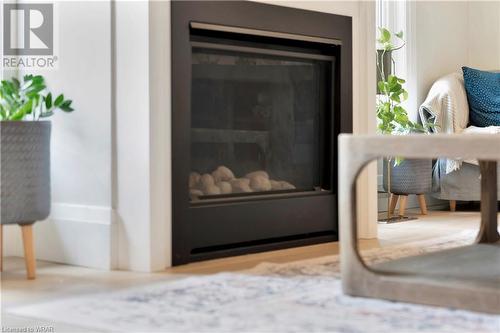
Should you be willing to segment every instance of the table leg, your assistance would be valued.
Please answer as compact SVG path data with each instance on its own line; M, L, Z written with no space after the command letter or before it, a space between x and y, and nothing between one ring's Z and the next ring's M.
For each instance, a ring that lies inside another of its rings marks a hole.
M476 241L479 243L493 243L500 240L500 236L498 232L497 217L497 161L479 161L481 173L481 223L479 232Z

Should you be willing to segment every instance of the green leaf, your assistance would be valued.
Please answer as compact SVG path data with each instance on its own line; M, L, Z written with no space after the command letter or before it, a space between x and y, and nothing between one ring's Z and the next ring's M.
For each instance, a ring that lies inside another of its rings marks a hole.
M397 105L399 106L395 106L394 108L394 112L397 113L403 114L407 114L406 110L401 106Z
M393 85L397 84L398 81L396 76L392 75L389 75L388 78L388 83L391 85Z
M394 161L394 166L396 166L396 167L400 165L403 162L404 158L400 157L396 157Z
M51 111L47 112L45 112L41 114L40 113L40 118L46 118L51 116L55 113Z
M383 27L379 27L378 29L379 29L380 36L378 40L379 40L379 42L383 44L384 43L388 43L391 39L391 34L389 30Z
M55 99L54 104L55 107L59 107L64 100L64 96L65 95L61 94Z
M40 92L45 89L45 85L35 84L34 85L30 87L30 89L26 92L26 96L29 98L33 98L39 95Z
M12 78L12 80L17 90L19 90L20 86L20 84L19 80L15 79L17 78Z
M45 98L45 105L47 110L49 110L52 106L52 95L50 92Z
M423 127L422 125L417 123L413 123L413 129L411 129L417 132L424 133L425 131L424 125Z
M25 116L26 114L31 112L33 103L32 104L32 100L30 100L20 107L18 109L10 118L10 120L22 120Z
M59 107L62 111L67 112L71 112L75 110L71 107L72 100L67 100L62 103L61 104Z
M384 82L380 81L379 81L377 85L378 85L378 87L379 91L384 92L385 92L385 86Z
M7 113L3 106L0 103L0 120L6 119L7 117Z
M20 88L20 90L25 90L30 87L33 83L34 82L30 80L32 79L27 80L25 79L23 84Z
M407 100L408 98L408 93L405 89L403 92L403 100Z
M28 114L33 114L33 119L43 118L52 116L55 107L60 108L62 111L69 112L73 111L71 100L65 100L62 93L54 101L54 95L47 90L44 77L40 75L36 75L26 74L21 81L15 78L0 81L0 120L23 120Z
M402 102L401 101L398 94L391 94L390 97L390 99L398 103Z
M5 94L10 95L14 95L15 93L15 88L13 84L11 82L7 81L3 81L2 83L3 89L5 93Z
M403 31L400 31L394 35L400 39L403 39Z
M391 88L391 91L397 93L397 94L401 94L403 89L401 84L396 81L396 85L395 83Z
M44 84L44 80L43 76L39 75L35 76L33 76L31 80L33 81L33 83L38 85L39 84Z

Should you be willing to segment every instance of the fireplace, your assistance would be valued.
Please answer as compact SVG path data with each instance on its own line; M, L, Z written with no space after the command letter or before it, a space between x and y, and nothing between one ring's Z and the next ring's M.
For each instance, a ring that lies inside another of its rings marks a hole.
M173 204L173 264L180 264L198 260L329 241L337 239L337 221L336 136L342 132L350 132L352 127L351 20L346 17L242 1L228 2L179 2L172 2Z

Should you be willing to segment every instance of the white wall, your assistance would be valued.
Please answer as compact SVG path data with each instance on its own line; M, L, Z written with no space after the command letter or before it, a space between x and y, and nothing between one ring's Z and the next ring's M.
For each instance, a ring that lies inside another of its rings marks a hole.
M449 73L460 70L463 65L483 69L500 69L500 1L474 1L452 2L420 1L416 3L416 35L417 41L415 63L416 61L418 98L419 104L424 100L433 82L440 77Z
M442 76L458 70L468 62L468 51L469 47L468 34L468 2L458 2L452 1L448 2L424 1L416 3L416 42L417 40L415 62L417 77L417 86L418 106L424 100L429 89L433 82Z
M500 70L500 1L476 1L474 2L469 2L468 11L468 24L469 26L467 39L469 44L468 53L468 65L477 68L487 70L495 69Z
M112 187L112 119L111 68L111 10L110 1L89 2L85 1L57 2L55 11L59 24L58 45L58 69L43 71L20 71L19 75L40 73L44 75L50 89L55 93L64 93L66 97L74 100L73 105L75 112L70 115L60 112L52 118L51 177L53 208L49 220L35 225L37 258L103 268L112 268L113 232ZM8 226L7 231L7 254L22 254L18 226Z

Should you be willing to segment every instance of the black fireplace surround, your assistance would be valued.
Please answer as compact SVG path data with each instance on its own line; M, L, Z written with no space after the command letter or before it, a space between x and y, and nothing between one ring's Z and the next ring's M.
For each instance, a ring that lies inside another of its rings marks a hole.
M173 264L178 265L194 261L336 240L338 236L337 199L337 134L352 132L352 21L349 17L244 1L173 1L171 11L172 33L172 118Z

